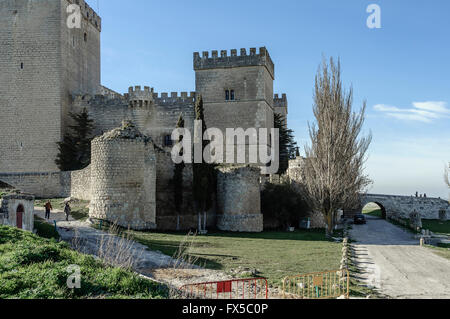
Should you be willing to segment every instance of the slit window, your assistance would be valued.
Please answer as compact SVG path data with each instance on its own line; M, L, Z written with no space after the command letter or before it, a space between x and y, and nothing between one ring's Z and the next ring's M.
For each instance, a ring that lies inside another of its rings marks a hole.
M22 61L21 65L21 69L24 69L24 63Z
M87 42L87 33L84 33L84 41Z
M164 141L164 145L167 146L171 146L173 145L173 141L172 140L171 135L165 135Z

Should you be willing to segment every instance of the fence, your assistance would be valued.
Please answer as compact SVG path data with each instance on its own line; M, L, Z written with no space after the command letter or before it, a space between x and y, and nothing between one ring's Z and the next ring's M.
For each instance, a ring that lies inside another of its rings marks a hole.
M180 289L182 296L189 299L268 299L268 284L266 278L252 278L250 279L239 279L226 281L191 284L183 286Z
M345 269L343 270L330 271L287 277L283 281L283 297L287 299L327 299L343 297L349 298L349 271Z

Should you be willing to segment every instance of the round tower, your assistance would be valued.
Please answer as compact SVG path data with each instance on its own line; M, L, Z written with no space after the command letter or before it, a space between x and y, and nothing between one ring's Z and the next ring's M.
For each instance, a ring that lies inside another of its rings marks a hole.
M123 227L129 227L133 229L150 229L155 228L155 199L153 195L156 186L155 163L155 157L153 145L150 140L136 129L131 123L124 123L122 127L111 131L93 140L92 144L91 167L91 178L92 196L89 217L96 220L105 220Z
M261 214L260 197L260 169L250 166L242 166L240 167L223 167L218 170L217 184L218 221L217 225L219 229L224 231L247 232L263 232L263 215Z

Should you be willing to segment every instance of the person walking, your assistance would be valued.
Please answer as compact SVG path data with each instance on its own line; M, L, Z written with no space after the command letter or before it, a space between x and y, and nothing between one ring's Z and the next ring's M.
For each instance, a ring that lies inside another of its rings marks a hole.
M69 203L70 202L66 202L64 209L64 212L66 216L66 221L69 221L69 217L71 212L71 209Z
M50 201L47 201L47 202L44 207L45 207L45 219L50 219L51 210L53 209L52 205L51 205Z

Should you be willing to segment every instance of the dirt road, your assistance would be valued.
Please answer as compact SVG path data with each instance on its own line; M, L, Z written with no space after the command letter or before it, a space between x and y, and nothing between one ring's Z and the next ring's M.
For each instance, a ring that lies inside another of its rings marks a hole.
M393 298L407 299L450 298L450 261L433 253L431 249L419 246L419 239L415 239L414 235L384 220L369 217L366 225L353 225L350 235L353 240L358 241L354 245L356 253L356 260L362 273L358 275L364 283L375 288L383 295Z

